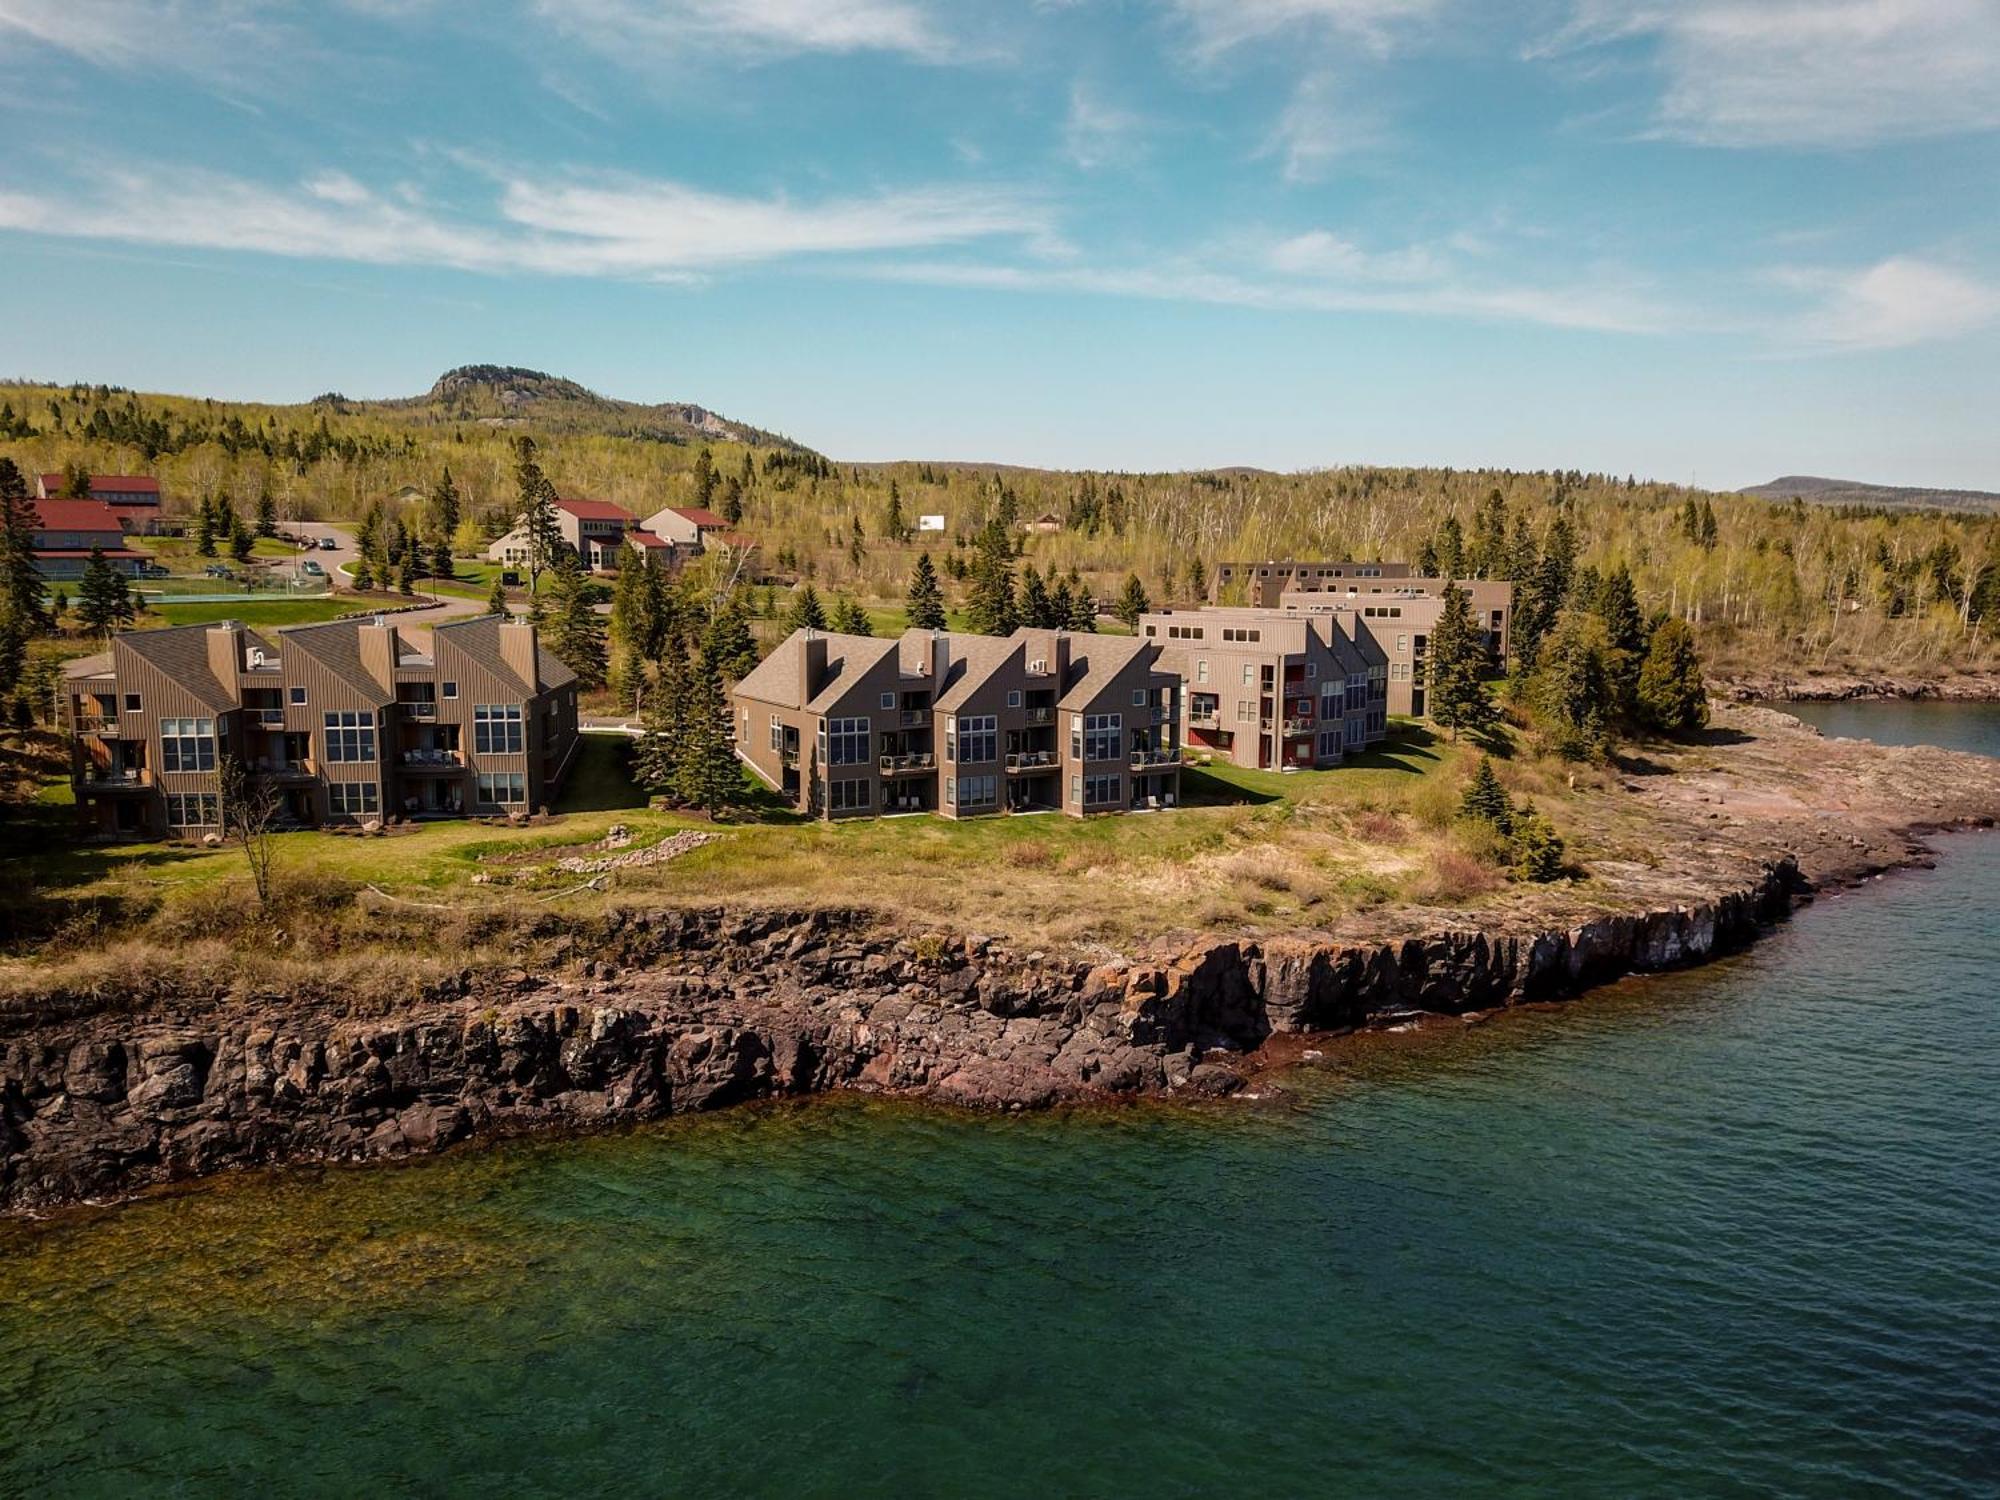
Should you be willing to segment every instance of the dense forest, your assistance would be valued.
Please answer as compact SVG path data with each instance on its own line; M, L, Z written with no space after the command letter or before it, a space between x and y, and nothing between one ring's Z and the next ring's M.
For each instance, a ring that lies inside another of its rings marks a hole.
M100 386L0 385L0 449L29 473L72 465L159 476L172 513L194 513L204 495L226 496L245 512L269 494L281 519L355 519L409 487L427 493L448 465L464 507L460 543L505 529L517 508L514 438L532 433L557 492L612 500L642 515L668 504L708 504L756 541L761 572L863 602L901 602L919 550L934 551L947 591L960 591L979 533L996 518L1019 535L1024 561L1044 574L1077 572L1106 600L1136 574L1155 602L1192 600L1217 561L1258 557L1447 558L1456 538L1463 569L1507 573L1534 566L1557 525L1576 569L1628 568L1646 610L1687 620L1714 671L1845 669L1914 673L1993 664L2000 616L2000 517L1786 503L1601 474L1350 467L1310 472L1072 473L954 463L843 464L693 407L635 407L529 372L454 371L425 398L361 403L334 396L290 407L148 395ZM1022 524L1050 513L1061 529L1031 535ZM944 516L942 536L917 530L923 515Z

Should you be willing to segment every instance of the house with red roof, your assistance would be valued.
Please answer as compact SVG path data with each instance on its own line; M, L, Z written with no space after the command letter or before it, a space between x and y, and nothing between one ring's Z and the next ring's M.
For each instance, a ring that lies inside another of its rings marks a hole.
M613 503L581 498L558 498L555 503L558 526L563 539L591 572L616 572L626 552L633 550L671 562L674 548L642 527L632 513ZM518 526L487 549L486 560L509 566L524 567L529 559L530 545L526 528Z
M37 518L33 544L38 571L48 580L80 579L94 549L101 549L106 561L116 570L132 577L140 576L148 554L128 548L121 519L109 505L96 499L36 499L35 504Z
M680 548L693 552L703 551L710 540L726 532L730 523L714 512L700 507L668 507L645 519L644 528Z
M125 534L155 535L161 531L161 487L157 479L147 476L91 474L89 481L89 498L109 505ZM61 498L66 476L53 472L38 475L37 498L52 500Z

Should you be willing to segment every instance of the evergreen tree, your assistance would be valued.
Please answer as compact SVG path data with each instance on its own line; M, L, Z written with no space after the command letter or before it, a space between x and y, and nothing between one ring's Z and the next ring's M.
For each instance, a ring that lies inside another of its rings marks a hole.
M574 554L565 553L556 571L549 649L577 675L580 685L587 690L604 686L607 667L604 623L594 610L589 582Z
M253 531L232 509L227 513L230 526L229 543L232 557L239 564L247 563L252 555L255 539Z
M743 483L733 475L723 487L720 513L725 521L733 526L739 524L743 518L745 489Z
M988 524L980 534L977 557L973 565L971 590L966 607L969 627L974 633L996 636L1010 636L1019 623L1016 601L1011 536L998 519Z
M740 594L732 594L712 617L705 633L706 646L726 681L739 681L755 668L760 659L759 649L746 619Z
M948 625L942 592L929 552L921 552L913 569L907 599L908 620L911 628L943 631Z
M413 596L415 592L416 570L412 558L406 555L397 572L397 586L400 593L406 596Z
M365 554L358 554L351 568L352 587L358 592L367 592L375 587L376 579L371 562Z
M1437 572L1434 576L1455 580L1466 576L1465 542L1462 527L1456 515L1447 515L1439 526L1437 546Z
M1432 721L1449 730L1455 742L1461 730L1477 733L1489 728L1495 720L1495 710L1485 682L1486 650L1471 613L1469 590L1452 587L1445 590L1443 606L1431 634L1427 673L1427 709Z
M803 583L795 590L785 620L788 631L807 629L821 631L828 630L828 620L816 590L811 583Z
M445 533L435 542L431 552L430 571L432 576L439 579L449 581L455 577L455 562L449 538L449 533Z
M505 586L500 575L496 573L488 596L486 613L490 616L506 617L510 612Z
M1561 878L1564 870L1565 844L1548 819L1523 802L1512 813L1512 840L1516 858L1515 872L1522 879L1537 883L1549 883Z
M64 465L61 498L88 499L91 494L91 478L88 468L80 461L72 461Z
M830 629L836 633L866 637L872 635L872 624L867 613L855 602L845 597L837 600L830 618Z
M461 500L451 474L450 467L445 465L431 493L432 520L439 535L447 539L451 538L461 523ZM443 575L448 575L450 571L448 565L443 571Z
M1041 574L1032 564L1027 564L1021 573L1018 611L1021 624L1039 628L1053 628L1065 623L1055 613L1055 603Z
M694 469L695 505L701 508L711 508L715 493L717 480L712 454L709 448L703 447L698 453Z
M635 774L642 785L678 801L691 672L686 642L677 632L666 644L661 655L659 681L641 713L642 732L635 754Z
M11 623L24 639L47 627L42 601L44 585L34 554L34 538L40 525L25 476L11 458L0 457L0 619Z
M1097 626L1096 602L1077 570L1073 569L1066 575L1065 584L1069 599L1068 629L1075 632L1095 633Z
M1544 643L1531 687L1531 697L1554 751L1567 760L1592 760L1601 757L1605 748L1604 710L1610 693L1604 668L1601 625L1590 615L1570 610Z
M1668 617L1654 629L1637 681L1636 694L1638 713L1644 722L1663 733L1680 734L1705 728L1709 719L1708 699L1702 665L1691 630L1682 619Z
M1435 537L1426 538L1420 549L1415 564L1416 576L1430 578L1438 577L1439 557Z
M1702 504L1699 525L1698 542L1701 548L1706 551L1713 550L1719 543L1719 530L1717 520L1711 501L1705 499Z
M729 708L716 652L705 646L696 661L689 685L681 754L677 780L681 801L704 810L712 819L741 798L743 780L734 749Z
M261 485L256 505L255 533L258 537L273 538L277 535L277 511L275 498L270 490L268 475Z
M1460 812L1464 817L1489 823L1504 836L1512 833L1512 806L1500 782L1490 757L1482 756L1479 765L1462 798Z
M887 538L900 542L908 540L908 529L901 506L899 489L893 476L890 481L884 525L884 533Z
M79 584L77 615L80 623L87 633L98 636L108 635L117 625L126 608L121 578L109 565L100 546L93 546Z
M195 525L196 555L213 558L217 555L215 514L213 498L205 492L200 499Z
M1474 531L1468 564L1474 576L1484 579L1499 578L1508 566L1508 512L1505 497L1496 486L1475 510Z
M1649 634L1629 569L1621 562L1594 590L1596 612L1604 623L1608 647L1605 669L1619 713L1630 713L1634 705L1639 674L1649 645Z
M1137 574L1128 574L1115 608L1116 617L1129 628L1136 630L1141 616L1150 611L1151 603L1143 584Z
M1199 556L1192 556L1188 564L1188 585L1191 598L1198 602L1206 598L1208 587L1208 579L1205 566Z
M659 597L649 577L655 570L648 562L635 558L619 569L614 585L609 625L609 642L614 668L614 676L621 689L621 697L628 697L637 672L642 681L644 663L654 655L660 626L655 613Z
M516 479L518 524L526 533L531 613L540 613L539 580L543 572L555 567L568 547L562 536L555 506L556 491L539 465L537 446L531 437L522 434L516 441Z

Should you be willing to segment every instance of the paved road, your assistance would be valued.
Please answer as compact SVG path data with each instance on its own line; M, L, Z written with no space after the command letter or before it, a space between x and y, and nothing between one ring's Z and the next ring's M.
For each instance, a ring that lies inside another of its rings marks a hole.
M293 534L312 538L316 544L320 538L331 536L337 544L333 550L314 549L298 554L302 558L309 556L326 569L336 593L351 590L351 580L340 570L358 557L353 529L349 526L320 522L295 524ZM451 620L485 614L484 600L450 595L429 596L436 602L395 615L398 624L423 627ZM424 580L419 579L417 586L422 601Z

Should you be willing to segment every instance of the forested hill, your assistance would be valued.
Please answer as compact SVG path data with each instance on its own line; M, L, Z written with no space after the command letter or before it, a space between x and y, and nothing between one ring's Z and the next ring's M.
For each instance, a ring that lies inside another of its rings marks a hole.
M2000 517L1988 512L1845 507L1707 493L1631 477L1565 472L1349 467L1285 474L1246 468L1194 473L1085 473L958 463L842 464L696 408L625 404L538 372L468 366L411 400L262 405L132 393L103 387L0 386L0 452L31 474L78 464L99 472L155 474L164 484L169 515L190 513L207 494L250 514L267 492L282 519L356 519L380 501L421 536L435 529L425 496L449 466L465 519L461 554L509 527L516 510L514 439L530 434L559 493L609 500L643 516L667 505L709 504L756 542L756 570L777 583L808 577L830 594L881 605L901 601L919 551L928 548L952 591L979 530L996 519L1020 536L1023 568L1079 574L1101 598L1116 595L1134 573L1155 602L1191 602L1219 561L1293 557L1395 559L1451 555L1448 532L1462 537L1465 563L1530 578L1539 558L1562 554L1579 571L1628 566L1647 610L1675 612L1695 624L1710 663L1721 671L1864 670L1914 675L1948 666L1991 666L2000 619ZM1021 532L1021 523L1052 512L1063 524L1051 534ZM921 515L943 516L942 534L914 530Z
M1811 476L1788 476L1740 492L1748 496L1781 501L1801 499L1809 503L1870 508L1921 509L1991 512L2000 510L2000 494L1980 491L1887 486L1863 482Z

